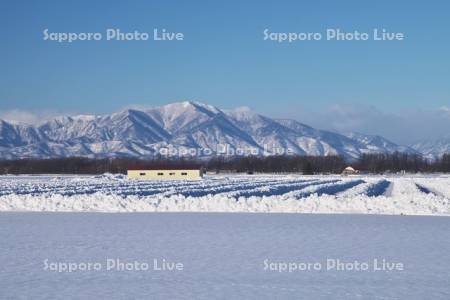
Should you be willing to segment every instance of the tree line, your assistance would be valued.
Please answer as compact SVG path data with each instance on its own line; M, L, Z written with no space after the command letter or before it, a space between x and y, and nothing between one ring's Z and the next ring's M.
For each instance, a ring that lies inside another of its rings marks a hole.
M226 158L227 157L217 157L208 161L206 165L207 170L218 173L223 171L230 172L236 172L240 173L245 172L249 173L260 172L268 172L272 173L291 172L307 174L322 173L341 173L347 164L343 158L339 156L303 156L298 155L294 156L271 156L261 157L253 156Z
M403 153L394 153L392 154L363 154L358 160L350 162L339 156L275 156L259 157L255 156L237 157L214 157L208 160L178 159L163 159L159 158L151 159L124 158L96 159L79 157L44 159L0 160L0 174L88 174L121 173L126 174L128 168L139 166L147 168L173 164L178 166L183 164L191 166L198 165L206 171L216 173L226 172L247 173L261 173L265 172L276 173L282 173L287 172L307 174L340 174L346 166L350 165L359 171L376 174L406 172L411 173L426 172L450 172L450 154L445 154L439 159L430 161L418 155Z
M179 166L184 165L188 166L197 165L206 171L215 173L226 172L246 173L263 172L295 172L307 174L322 173L340 173L346 165L345 160L338 156L273 156L263 157L250 156L246 157L215 157L208 160L176 159L163 159L159 158L146 160L129 158L93 159L80 157L40 159L0 160L0 174L88 174L121 173L126 174L128 168L132 167L157 168L162 165L166 166L171 164Z
M396 173L400 172L417 173L428 173L437 172L450 173L450 153L444 154L441 158L431 161L417 154L410 154L397 152L392 154L363 154L354 165L357 169L372 173L385 173L389 172Z

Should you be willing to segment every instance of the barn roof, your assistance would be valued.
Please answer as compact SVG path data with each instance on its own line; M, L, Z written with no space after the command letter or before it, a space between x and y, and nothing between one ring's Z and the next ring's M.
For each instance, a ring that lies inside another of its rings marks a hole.
M144 164L142 165L136 165L130 166L129 165L128 170L198 170L202 168L203 167L199 164Z

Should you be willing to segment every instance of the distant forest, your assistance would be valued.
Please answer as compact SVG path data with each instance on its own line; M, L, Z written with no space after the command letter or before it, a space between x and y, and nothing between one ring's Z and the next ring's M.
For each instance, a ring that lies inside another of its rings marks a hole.
M392 154L366 154L361 156L359 160L352 162L346 162L342 157L336 156L277 156L257 157L253 156L243 157L214 157L208 160L173 159L169 160L159 159L145 160L129 158L95 159L78 157L49 159L0 160L0 174L83 174L126 173L129 167L143 166L148 167L166 165L189 165L196 164L201 166L205 171L217 173L225 172L248 173L256 173L263 172L278 173L289 172L307 174L340 174L346 166L350 165L359 171L376 174L406 172L411 173L450 172L450 154L446 154L439 159L434 161L427 160L418 155L414 155L402 153Z

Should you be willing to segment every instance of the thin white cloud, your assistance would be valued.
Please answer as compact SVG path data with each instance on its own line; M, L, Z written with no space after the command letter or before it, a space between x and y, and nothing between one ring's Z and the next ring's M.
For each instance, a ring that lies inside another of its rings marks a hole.
M441 112L445 115L449 117L450 117L450 107L446 106L442 106L439 110Z
M380 135L397 143L407 145L415 143L421 140L438 139L448 133L450 126L450 109L448 106L433 110L415 109L405 109L400 112L388 112L380 110L374 106L370 106L357 104L335 104L321 111L312 111L302 110L294 116L290 116L301 122L312 126L318 128L329 130L345 132L359 132L367 134Z
M31 111L15 109L10 110L0 110L0 119L9 122L13 123L34 124L38 124L50 119L56 117L64 115L73 115L73 114L54 111L49 110Z

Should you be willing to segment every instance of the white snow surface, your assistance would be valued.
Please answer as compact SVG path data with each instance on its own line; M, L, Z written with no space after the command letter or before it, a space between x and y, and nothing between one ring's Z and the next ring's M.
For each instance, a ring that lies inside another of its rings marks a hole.
M106 214L102 213L5 213L0 213L0 299L243 299L435 299L450 299L450 270L447 265L450 260L450 217L413 216L295 214L175 213ZM106 259L118 259L122 262L131 263L135 262L153 264L154 259L183 263L183 271L119 271L106 269ZM45 259L52 263L100 263L103 267L97 271L59 272L44 270ZM287 272L265 270L266 259L271 263L321 263L324 267L319 271L311 270ZM355 261L371 264L369 271L342 270L325 270L327 259L337 259L348 264ZM404 264L404 271L376 271L372 269L374 259Z
M227 175L207 176L201 181L149 181L129 180L123 175L104 174L97 176L61 176L51 175L29 176L0 176L0 211L44 211L85 212L244 212L267 213L277 212L290 213L351 213L374 214L439 215L450 215L450 177L437 175L430 176L319 176L283 175Z

